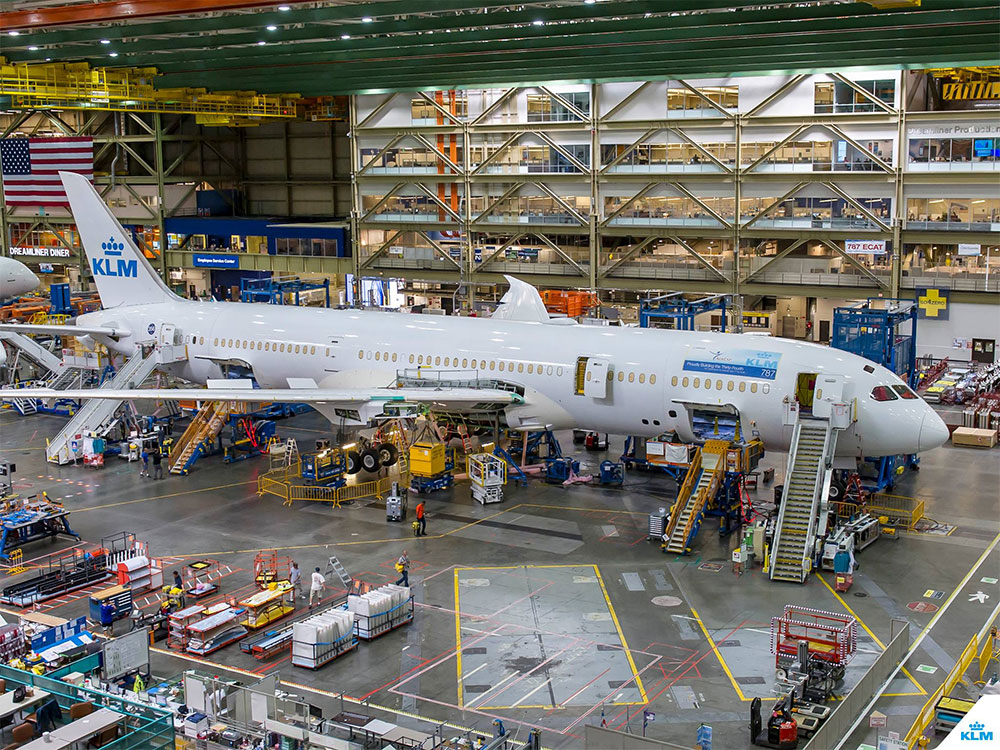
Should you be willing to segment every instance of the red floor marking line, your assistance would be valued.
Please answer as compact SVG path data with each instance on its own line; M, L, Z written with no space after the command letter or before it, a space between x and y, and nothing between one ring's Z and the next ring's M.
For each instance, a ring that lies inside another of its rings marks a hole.
M456 651L457 650L452 648L442 652L435 656L424 659L420 663L415 665L398 677L393 679L379 687L362 696L359 700L364 700L381 690L388 688L391 685L398 682L414 671L433 661L440 659Z
M253 669L252 671L257 674L261 674L269 670L278 666L287 660L291 660L291 654L289 654L274 662L268 663L260 667Z

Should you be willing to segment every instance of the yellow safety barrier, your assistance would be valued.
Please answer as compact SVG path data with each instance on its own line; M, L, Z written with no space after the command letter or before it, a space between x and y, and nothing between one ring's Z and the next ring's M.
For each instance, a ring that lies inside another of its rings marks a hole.
M257 495L269 494L279 498L288 506L297 501L327 502L338 508L343 503L373 497L380 500L387 495L393 482L397 482L402 486L408 486L410 476L402 474L335 488L318 485L303 485L294 483L301 479L298 464L290 467L281 467L258 476Z
M930 695L904 739L910 749L917 746L919 739L933 722L938 701L944 696L948 695L964 677L965 673L975 661L979 661L978 667L981 680L989 661L993 658L993 647L996 641L996 630L993 624L1000 612L999 605L989 617L984 628L972 637L954 666L937 690ZM983 650L990 648L990 656L984 663L981 645Z
M885 516L888 520L888 525L909 530L913 530L918 522L925 516L925 501L916 498L880 493L870 495L866 500L865 510L875 517ZM859 506L855 503L843 501L831 501L830 506L839 516L848 517L859 511Z
M9 576L17 575L26 571L27 569L23 564L23 551L20 547L13 550L9 556L9 562L10 566L5 573Z

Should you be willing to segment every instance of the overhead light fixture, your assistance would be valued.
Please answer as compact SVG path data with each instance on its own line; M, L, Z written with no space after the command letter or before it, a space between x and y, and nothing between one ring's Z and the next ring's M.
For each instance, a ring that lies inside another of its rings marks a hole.
M100 43L106 45L111 43L112 42L108 39L100 39Z
M544 25L544 21L539 19L532 22L534 26L540 26Z
M592 5L596 3L596 0L584 0L584 4L588 5Z
M278 27L277 26L272 24L273 25L270 25L266 26L266 30L271 32L276 31Z
M370 23L374 21L373 17L367 16L364 17L360 20L364 23Z
M8 32L10 36L15 37L20 35L20 31L13 30Z
M259 46L262 46L266 44L266 42L262 40L261 40L257 42L258 47Z
M30 51L38 51L40 48L37 46L29 46L28 49Z
M277 10L284 12L290 11L291 7L288 5L278 5Z
M347 40L351 38L351 35L349 34L342 34L340 38L343 40Z
M110 54L109 52L109 57L110 57L114 58L118 56L119 53L115 52L111 52Z

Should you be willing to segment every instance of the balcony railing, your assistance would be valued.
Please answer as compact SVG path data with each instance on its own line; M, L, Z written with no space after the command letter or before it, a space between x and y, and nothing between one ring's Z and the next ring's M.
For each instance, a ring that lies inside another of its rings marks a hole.
M903 270L901 286L908 289L931 287L936 288L949 288L956 291L994 292L1000 292L1000 273L995 272L987 276L985 270L937 271L928 271L919 269Z
M757 219L751 227L782 229L800 229L804 228L861 231L883 231L877 225L866 218L848 217L841 217L819 218L805 216L801 217L785 217L775 218L765 217ZM891 218L883 217L884 224L891 225ZM749 221L751 217L747 216L742 220Z
M969 232L1000 232L1000 221L983 220L979 221L946 221L912 220L908 219L905 223L905 229L910 230L962 231Z
M640 216L618 216L610 221L608 225L617 226L675 226L708 227L718 228L723 226L718 220L711 216L692 217Z
M906 167L906 172L993 172L1000 171L1000 159L990 161L910 161Z

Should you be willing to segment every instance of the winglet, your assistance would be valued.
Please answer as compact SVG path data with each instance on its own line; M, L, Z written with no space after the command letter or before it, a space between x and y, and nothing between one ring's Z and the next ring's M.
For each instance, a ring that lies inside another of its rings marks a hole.
M501 298L499 305L491 317L497 319L548 323L550 319L548 312L536 288L528 283L511 276L504 275L510 286L506 294Z

